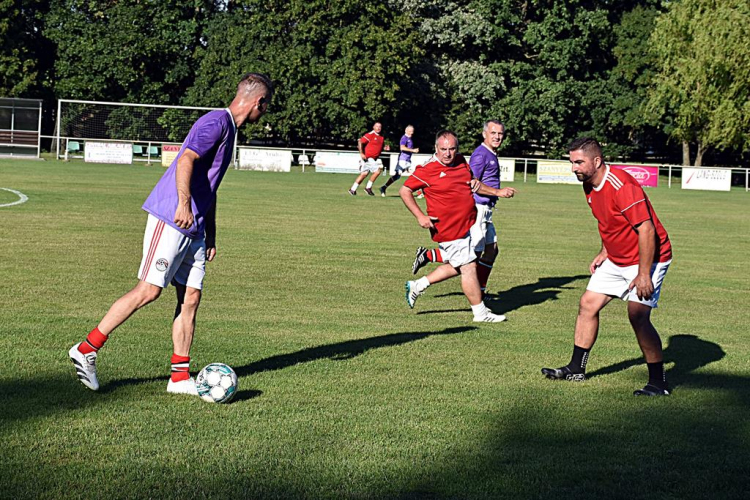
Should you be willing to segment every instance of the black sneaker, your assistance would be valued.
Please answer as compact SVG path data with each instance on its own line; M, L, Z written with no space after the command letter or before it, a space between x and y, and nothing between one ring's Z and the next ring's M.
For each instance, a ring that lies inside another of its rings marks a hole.
M371 188L364 188L365 192L370 196L375 196L375 195Z
M381 186L379 190L382 197L386 197L386 188L385 186Z
M584 373L573 373L568 366L564 366L556 369L554 368L542 368L541 373L551 380L564 380L578 382L586 381L586 377Z
M357 192L353 190L349 189L351 190L348 190L348 193L353 196L356 196L357 194Z
M661 388L656 386L649 383L641 389L634 391L634 396L669 396L670 392L668 388Z
M427 258L428 251L423 247L418 247L416 251L416 255L413 264L412 268L412 272L415 276L420 269L425 266L430 262Z

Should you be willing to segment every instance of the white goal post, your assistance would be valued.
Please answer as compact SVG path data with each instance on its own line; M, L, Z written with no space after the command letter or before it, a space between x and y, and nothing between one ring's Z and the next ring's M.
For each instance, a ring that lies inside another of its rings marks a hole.
M162 144L181 144L194 122L202 115L209 111L224 108L216 108L109 102L60 99L58 103L55 134L57 158L66 157L70 154L83 154L83 146L87 140L105 140L111 142L125 142L133 144L134 156L144 156L133 160L144 160L161 154L159 149ZM151 155L155 150L157 155Z

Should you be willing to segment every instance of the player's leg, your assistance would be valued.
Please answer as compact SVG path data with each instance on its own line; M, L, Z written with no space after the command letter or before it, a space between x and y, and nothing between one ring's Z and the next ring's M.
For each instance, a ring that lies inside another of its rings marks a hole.
M134 312L157 299L172 275L168 270L169 264L181 248L186 248L185 236L149 214L147 221L143 243L143 255L138 275L139 281L135 287L116 301L95 328L90 332L84 341L73 346L69 351L69 356L74 365L80 381L87 387L96 391L99 385L96 373L96 361L97 353L104 345L112 332L129 318Z
M374 192L372 190L375 181L379 176L381 172L382 168L382 161L378 160L367 161L370 162L370 170L372 173L370 178L366 186L365 190L368 195L374 196Z
M445 261L441 251L439 248L429 249L429 250L419 246L416 251L416 255L412 267L412 273L415 274L423 267L432 262L441 263L447 262Z
M650 319L651 307L637 302L628 302L628 315L639 345L647 364L649 372L649 382L643 389L635 391L634 395L669 395L669 390L664 371L662 344L660 337Z
M648 367L649 377L647 385L642 389L635 391L633 395L656 396L662 396L670 394L664 371L663 360L662 343L659 335L651 321L651 311L657 307L663 281L670 264L671 263L656 263L652 266L651 275L654 291L650 299L638 299L636 289L631 290L628 299L628 317ZM635 269L629 269L628 279L635 278Z
M361 183L368 174L370 172L367 170L363 170L362 171L362 166L360 166L361 171L349 191L348 191L350 195L355 196L357 192L357 190Z
M427 275L415 281L407 281L405 285L407 302L410 308L413 308L418 297L431 285L448 279L457 276L459 273L456 268L449 264L445 264L440 266Z
M477 274L480 287L483 297L485 297L488 280L493 268L498 252L497 242L485 246L484 250L478 258L478 263Z
M597 339L599 326L599 313L612 299L613 297L586 289L580 300L578 315L576 320L573 353L568 365L558 368L543 368L542 373L549 378L555 380L563 380L581 381L585 380L585 371L590 351Z
M194 338L197 312L201 301L203 281L205 274L205 245L204 240L197 240L192 243L173 281L177 294L177 301L172 328L173 354L171 360L173 370L166 390L171 393L198 395L194 379L189 376L190 351Z
M469 302L472 309L474 322L482 322L493 323L505 321L506 317L503 315L497 315L487 308L482 299L482 293L480 289L477 274L477 266L475 261L460 267L462 289Z

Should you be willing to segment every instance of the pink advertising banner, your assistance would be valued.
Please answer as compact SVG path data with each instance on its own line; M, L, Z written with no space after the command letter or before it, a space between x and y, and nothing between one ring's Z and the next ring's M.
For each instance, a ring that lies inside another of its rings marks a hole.
M612 164L611 167L626 171L637 180L640 185L646 187L656 187L658 183L658 166L632 165L618 165Z

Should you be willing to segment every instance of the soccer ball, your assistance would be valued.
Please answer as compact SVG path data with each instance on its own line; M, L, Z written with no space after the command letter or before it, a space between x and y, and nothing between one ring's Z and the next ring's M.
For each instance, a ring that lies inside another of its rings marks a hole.
M233 369L227 365L222 363L211 363L202 369L198 374L196 378L196 385L199 396L205 401L215 403L228 403L235 395L237 391L238 381L237 376Z

